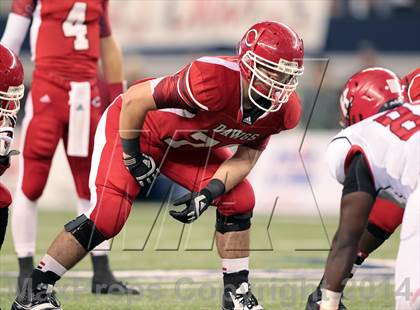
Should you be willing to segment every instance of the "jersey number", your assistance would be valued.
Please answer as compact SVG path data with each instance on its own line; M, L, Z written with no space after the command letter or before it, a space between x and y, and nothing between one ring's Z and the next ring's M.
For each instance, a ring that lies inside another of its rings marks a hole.
M389 126L390 131L397 136L402 140L406 141L413 135L420 130L420 117L414 114L411 110L403 106L396 109L390 111L386 113L375 119L375 121L386 127Z
M87 25L85 24L86 16L87 4L83 2L75 2L62 26L63 32L66 37L75 37L74 42L74 49L78 51L85 50L89 49L89 42L87 38Z
M220 143L220 141L214 139L208 136L202 132L198 131L190 135L191 138L198 142L191 142L187 140L174 140L170 138L167 138L164 140L170 147L177 148L187 145L197 148L201 148L203 147L210 148Z

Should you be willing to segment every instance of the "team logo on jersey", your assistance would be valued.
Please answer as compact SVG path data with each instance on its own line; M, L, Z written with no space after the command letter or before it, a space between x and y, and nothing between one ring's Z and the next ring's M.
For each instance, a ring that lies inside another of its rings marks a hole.
M100 107L101 105L101 101L99 96L96 96L96 97L92 99L91 104L94 107Z
M250 141L254 140L259 137L259 134L245 132L239 129L232 128L228 128L225 124L221 124L220 125L213 129L213 131L223 136L233 139L245 140Z
M51 103L51 99L48 94L46 94L42 96L39 100L40 102L45 104L50 103Z

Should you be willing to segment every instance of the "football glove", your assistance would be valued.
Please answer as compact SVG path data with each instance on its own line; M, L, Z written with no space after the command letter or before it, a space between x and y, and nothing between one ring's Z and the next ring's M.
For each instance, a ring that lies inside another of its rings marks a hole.
M189 193L173 201L174 206L178 206L186 203L186 206L183 210L179 211L172 210L169 212L172 217L177 220L183 223L190 223L194 221L210 206L214 199L224 194L225 192L225 186L223 182L217 179L212 179L204 189L199 192L195 192Z
M134 155L125 155L123 160L125 165L131 174L142 188L146 188L150 187L154 180L159 174L159 170L155 162L152 157L143 153L138 153Z
M179 211L171 210L169 213L173 218L183 223L191 223L197 219L210 205L212 201L211 195L205 189L200 192L195 192L189 193L173 201L174 206L178 206L181 205L186 204L186 206L183 210Z

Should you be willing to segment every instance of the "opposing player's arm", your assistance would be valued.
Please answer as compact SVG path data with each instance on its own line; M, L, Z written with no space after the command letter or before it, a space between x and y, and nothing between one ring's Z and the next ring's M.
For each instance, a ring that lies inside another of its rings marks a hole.
M239 183L247 176L254 166L260 156L261 152L260 150L241 145L238 148L235 154L229 159L224 162L219 168L212 178L221 180L225 185L225 190L228 191L235 187Z
M344 180L340 211L340 219L339 226L333 240L332 249L328 258L325 273L325 283L327 289L333 292L342 292L347 278L350 272L356 256L359 242L362 235L367 225L368 217L376 197L375 185L366 158L360 153L356 153L352 158Z
M8 47L15 53L19 55L21 47L26 35L31 22L31 19L34 8L34 0L13 0L10 13L9 12L7 23L2 37L1 42Z

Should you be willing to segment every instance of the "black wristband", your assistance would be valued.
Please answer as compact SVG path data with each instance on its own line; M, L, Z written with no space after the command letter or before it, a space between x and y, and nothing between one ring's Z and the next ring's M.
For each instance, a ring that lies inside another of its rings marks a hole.
M225 192L225 186L223 182L221 180L217 179L212 179L208 184L201 192L205 195L207 199L211 202L216 198L224 194Z
M123 152L128 155L132 155L132 156L140 153L140 144L139 137L130 139L121 138Z

